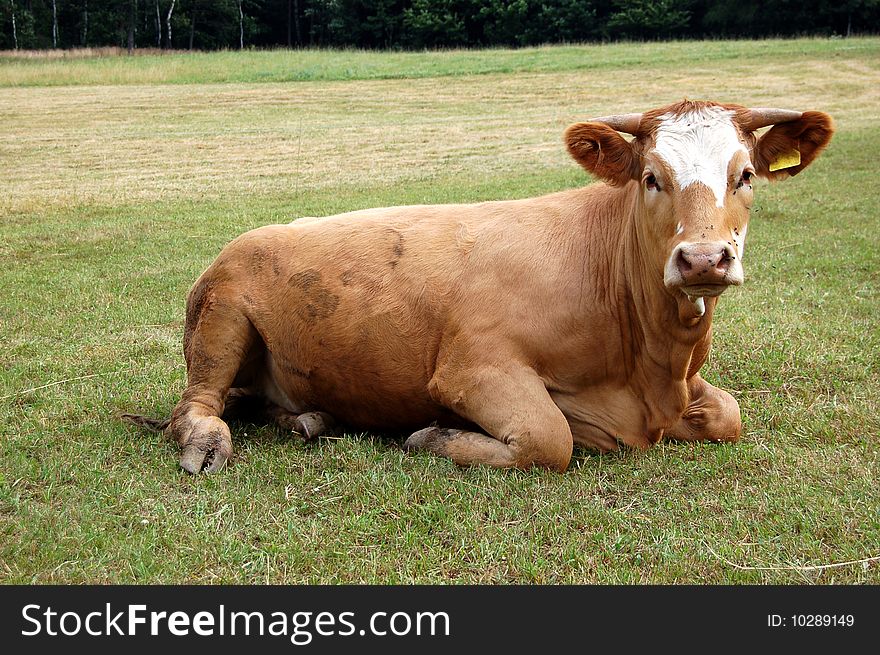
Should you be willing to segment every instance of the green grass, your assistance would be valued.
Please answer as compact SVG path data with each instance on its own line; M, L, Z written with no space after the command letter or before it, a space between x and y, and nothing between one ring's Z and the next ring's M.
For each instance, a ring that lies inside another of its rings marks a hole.
M629 70L711 65L724 61L743 59L777 62L802 57L856 57L876 51L876 38L833 39L812 38L806 39L748 41L715 41L530 47L514 50L445 50L426 52L384 52L353 50L293 50L157 54L155 50L132 57L121 52L107 56L80 56L77 51L32 53L0 52L0 86L93 85L233 83L402 79L498 73L539 72L604 69Z
M874 178L880 142L876 109L880 84L880 39L591 46L604 63L593 70L575 67L577 48L538 48L542 67L514 74L529 51L447 53L496 67L493 73L474 77L476 64L451 64L435 78L351 80L338 75L340 53L308 53L335 81L289 84L255 83L254 70L284 70L289 52L164 56L172 71L157 82L143 77L140 58L112 60L117 75L131 66L131 87L88 86L104 79L97 61L26 62L39 84L82 84L70 89L0 89L0 223L0 580L7 583L350 582L557 583L879 583L880 562L811 568L880 556L880 321L880 257L874 244L880 221ZM361 434L305 446L270 426L234 425L235 461L220 475L191 477L178 470L176 445L118 422L121 411L167 415L184 387L181 351L184 297L189 285L229 239L256 225L368 206L530 196L587 182L559 142L564 125L595 111L647 109L685 96L830 110L839 129L828 151L797 179L760 187L745 252L746 286L726 293L715 317L715 346L704 375L736 396L743 411L744 437L738 445L663 444L651 450L601 456L579 449L567 474L459 468L440 458L403 455L399 440ZM429 76L435 54L354 53L375 70ZM706 61L695 68L674 64L681 51L704 49ZM0 81L12 85L20 62L1 61ZM761 46L778 54L744 61L742 55ZM190 85L182 72L191 57L199 60Z

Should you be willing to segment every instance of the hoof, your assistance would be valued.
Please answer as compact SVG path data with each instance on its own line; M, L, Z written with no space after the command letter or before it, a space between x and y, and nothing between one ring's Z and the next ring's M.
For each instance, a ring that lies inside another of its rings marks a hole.
M429 427L416 432L406 439L403 445L404 452L411 452L423 450L434 452L442 452L442 446L448 441L461 432L461 430L457 430L435 427Z
M337 425L335 419L325 412L307 412L297 416L293 423L293 430L302 436L303 439L308 442L323 436L330 436L336 433L337 429Z
M193 429L190 433L189 438L184 441L180 461L180 466L189 473L196 474L201 472L212 473L219 471L225 466L232 453L232 442L228 429L221 419L214 417L203 419L197 426L203 429Z
M230 453L225 452L219 448L210 448L206 449L198 444L191 444L184 448L180 461L180 465L183 469L192 474L196 474L203 471L206 473L213 473L222 469L227 462Z

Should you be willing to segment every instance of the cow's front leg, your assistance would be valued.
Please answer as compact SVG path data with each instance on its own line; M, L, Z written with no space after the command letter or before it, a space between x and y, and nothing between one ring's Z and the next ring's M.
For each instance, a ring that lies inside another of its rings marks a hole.
M688 382L690 402L677 424L667 431L666 436L673 439L688 440L737 441L741 433L741 416L737 401L728 393L711 385L696 374Z
M429 391L436 400L459 415L483 428L487 433L433 427L414 433L405 442L405 450L426 450L449 458L461 465L483 464L499 468L512 467L526 469L536 465L563 472L567 468L572 454L573 442L569 425L561 411L552 400L539 376L530 367L509 365L485 365L464 369L460 368L439 370L429 385Z

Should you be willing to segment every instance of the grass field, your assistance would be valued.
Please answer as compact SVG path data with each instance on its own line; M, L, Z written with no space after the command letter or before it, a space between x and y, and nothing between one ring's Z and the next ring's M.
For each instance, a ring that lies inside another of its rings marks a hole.
M0 581L7 583L341 583L880 583L880 256L873 242L880 228L876 175L880 138L880 38L648 44L433 53L258 52L128 57L0 57ZM254 226L370 206L523 197L584 184L588 179L564 152L560 137L567 124L596 115L656 107L686 97L831 112L839 130L827 152L801 176L777 185L760 185L746 249L746 286L725 293L715 318L715 346L704 376L734 394L743 410L744 438L737 445L663 444L651 450L601 456L579 449L567 474L467 469L427 456L404 456L398 441L361 434L305 446L270 426L234 425L236 458L221 475L192 477L178 469L176 444L118 422L121 411L167 415L185 385L181 345L185 291L227 241Z

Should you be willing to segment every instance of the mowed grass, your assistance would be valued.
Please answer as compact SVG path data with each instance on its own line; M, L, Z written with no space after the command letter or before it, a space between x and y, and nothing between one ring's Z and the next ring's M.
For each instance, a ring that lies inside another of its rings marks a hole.
M430 73L436 54L306 53L326 69L341 68L344 57L402 73L290 83L262 81L255 74L286 69L290 53L227 53L157 57L157 70L202 62L186 76L144 77L142 58L114 58L106 80L95 60L28 62L33 87L18 80L20 62L0 60L0 290L0 580L9 583L339 583L880 583L880 515L880 332L878 328L880 207L875 176L879 140L880 39L541 48L542 68L509 67L529 50L459 53L486 62L485 70L463 67ZM685 97L830 111L839 130L825 155L799 177L759 188L746 250L747 284L726 294L715 317L715 348L703 374L740 400L744 438L736 445L664 443L649 451L603 455L579 449L567 474L459 468L444 459L403 455L399 439L359 433L306 446L271 426L233 425L236 458L220 475L192 477L178 470L176 445L117 421L119 412L169 413L185 384L181 347L185 293L226 242L254 226L370 206L523 197L589 183L560 144L565 125L593 115L658 106ZM677 55L683 50L708 53L689 64ZM594 54L595 65L583 66L583 52Z

